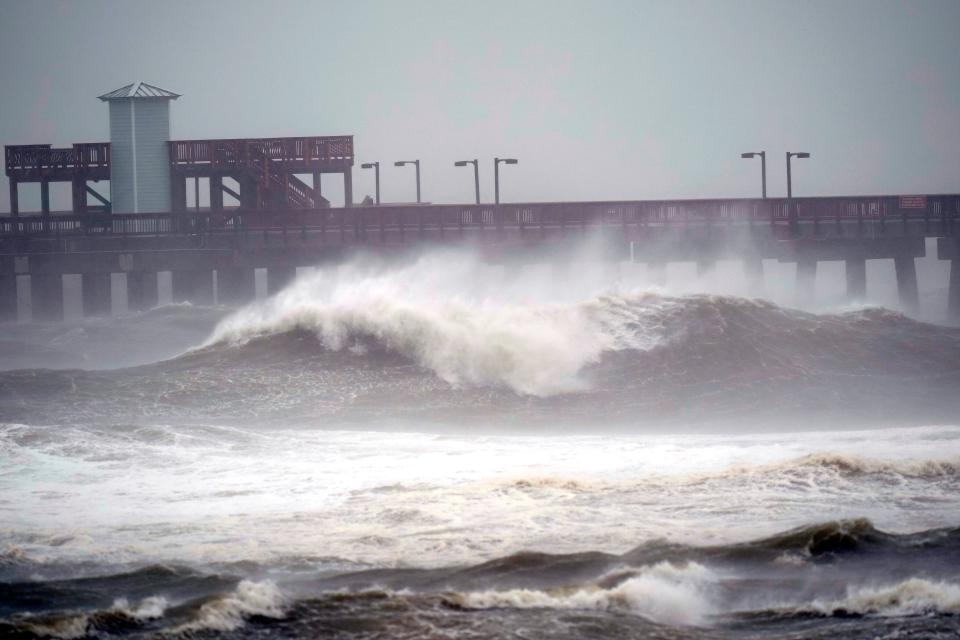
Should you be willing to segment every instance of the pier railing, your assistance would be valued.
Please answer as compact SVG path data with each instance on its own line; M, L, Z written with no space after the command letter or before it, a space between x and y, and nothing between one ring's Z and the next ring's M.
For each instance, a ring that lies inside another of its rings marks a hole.
M326 136L321 137L299 137L252 139L230 139L173 141L169 143L170 163L175 166L205 165L215 169L229 170L238 166L248 167L251 163L264 159L273 163L308 168L315 165L336 164L353 164L353 136Z
M321 136L317 137L301 137L246 139L189 140L168 142L171 166L200 166L227 171L240 167L247 168L252 162L265 160L288 168L319 169L353 165L353 136ZM70 147L56 148L49 144L19 145L5 145L4 154L6 175L26 180L73 171L110 170L110 142L76 143Z
M110 159L110 143L79 143L67 148L55 148L50 145L9 145L5 147L5 160L6 176L16 176L21 174L40 175L59 171L74 170L104 169L109 167Z
M0 217L0 235L87 235L98 234L143 235L207 234L265 230L294 231L335 231L355 237L376 239L378 232L452 231L469 228L517 230L521 232L573 227L616 227L629 228L741 225L769 225L782 230L797 222L816 229L821 225L842 225L861 229L866 234L881 233L901 223L905 232L909 222L922 233L936 226L938 235L955 235L960 229L960 194L915 196L875 196L808 198L737 199L527 203L492 205L389 205L318 209L251 210L233 209L141 214L121 213L53 214Z

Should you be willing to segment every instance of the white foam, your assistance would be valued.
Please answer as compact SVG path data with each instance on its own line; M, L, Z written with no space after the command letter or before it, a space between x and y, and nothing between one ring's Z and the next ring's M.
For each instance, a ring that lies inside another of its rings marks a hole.
M593 550L623 553L657 537L681 544L708 545L747 541L831 518L867 518L880 530L901 533L955 526L960 518L960 475L891 475L842 471L810 461L839 456L905 472L958 450L960 427L941 427L812 433L666 435L622 434L544 436L464 435L211 427L184 425L142 428L0 427L0 461L10 471L0 479L0 499L21 507L17 525L0 532L0 550L13 570L55 577L59 563L123 564L231 562L239 558L259 562L323 554L385 566L408 564L432 566L476 563L529 549L559 554Z
M121 612L133 618L140 620L149 620L161 618L169 605L168 601L165 597L159 596L154 596L143 599L135 607L131 607L127 599L123 598L117 599L113 604L110 611Z
M244 624L245 618L255 615L281 619L284 615L284 597L273 581L260 581L242 580L233 593L213 600L202 605L195 620L175 628L172 632L194 631L203 629L221 631L230 631L238 628Z
M953 583L927 580L919 578L913 578L892 585L873 587L860 587L851 589L846 598L838 601L817 601L804 610L830 615L842 611L849 613L893 617L935 614L960 614L960 585Z
M640 570L636 575L609 589L598 587L548 591L521 589L467 593L462 596L463 605L473 608L537 608L619 610L628 611L659 623L678 625L700 625L715 611L708 594L709 587L716 582L716 575L704 566L694 563L678 566L664 562Z
M88 615L78 615L60 619L53 622L47 622L28 620L24 621L24 626L38 636L56 638L60 640L72 640L87 637Z
M93 614L87 613L76 614L52 620L28 617L22 619L22 625L39 636L52 637L61 640L73 640L90 636L91 631L90 624ZM169 604L166 598L159 596L145 598L135 606L131 606L127 598L118 598L107 611L113 613L120 613L132 618L143 621L161 618Z
M776 465L780 469L789 469L816 468L831 469L841 473L858 474L887 474L921 478L934 478L960 475L960 457L917 460L893 461L878 460L850 454L828 453L809 454L801 458Z
M645 310L621 303L622 297L602 295L607 291L597 282L581 285L579 298L546 291L558 288L555 279L544 278L523 284L505 285L483 265L462 255L453 261L441 255L430 255L405 268L369 271L354 265L335 270L319 270L301 277L274 298L243 309L222 321L206 344L222 342L242 343L261 335L283 333L297 328L315 332L328 349L364 352L356 343L358 339L372 339L428 368L452 385L502 385L524 394L543 396L585 389L580 371L607 350L626 347L648 348L660 341L656 326L644 334L641 318Z

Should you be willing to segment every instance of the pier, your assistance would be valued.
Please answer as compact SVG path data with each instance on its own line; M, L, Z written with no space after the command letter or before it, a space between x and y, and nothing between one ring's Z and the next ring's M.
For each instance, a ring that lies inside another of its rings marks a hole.
M147 308L157 303L158 273L169 272L175 301L243 303L254 299L254 269L267 269L268 293L275 293L292 279L297 268L340 262L360 252L390 255L433 247L469 246L493 263L562 263L585 237L592 239L598 261L646 263L654 274L673 262L693 262L703 274L719 260L742 260L747 281L761 282L764 259L796 264L798 302L810 302L815 295L813 285L819 261L844 261L848 296L854 301L866 295L866 260L893 259L902 307L910 311L919 305L915 259L926 256L926 238L937 238L937 258L951 261L949 308L953 321L960 317L960 194L947 195L642 201L380 206L263 208L260 196L252 202L259 206L133 214L86 211L0 217L0 305L7 319L18 316L17 304L29 300L31 318L48 320L63 317L63 277L80 274L85 314L106 313L110 308L111 277L124 280L129 308Z
M391 205L353 202L354 139L351 135L187 140L170 140L170 104L181 95L143 82L132 83L98 97L109 106L111 140L59 148L46 144L5 146L5 170L10 186L11 211L0 219L0 320L58 320L64 317L64 280L80 281L83 315L103 315L117 308L144 309L158 304L161 274L174 300L242 304L255 298L256 269L266 269L267 294L276 292L292 280L298 268L344 261L360 252L391 256L436 247L468 246L489 262L513 265L547 262L564 268L587 238L593 247L592 258L614 265L627 261L647 264L655 279L672 262L694 262L700 275L711 271L718 260L742 260L745 278L759 294L764 259L796 264L797 303L813 302L818 262L844 261L848 298L859 301L867 294L867 260L893 260L902 309L916 312L920 303L915 259L926 256L928 239L936 239L937 259L950 261L949 320L960 322L960 194L921 194L783 198ZM49 186L57 181L71 184L71 210L52 211ZM344 200L335 207L322 193L322 178L332 174L343 181ZM40 185L40 211L21 212L20 186ZM202 188L210 205L200 208Z

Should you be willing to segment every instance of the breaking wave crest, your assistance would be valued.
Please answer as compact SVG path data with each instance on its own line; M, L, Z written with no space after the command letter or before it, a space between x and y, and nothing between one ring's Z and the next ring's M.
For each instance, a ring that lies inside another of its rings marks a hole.
M693 483L718 482L754 482L760 484L792 481L810 484L829 485L839 480L844 479L852 482L861 481L905 480L954 482L960 479L960 456L951 456L940 458L876 459L852 454L827 451L809 454L773 463L747 464L736 464L722 471L685 475L683 480Z
M701 625L714 610L709 598L708 589L716 580L715 573L696 562L678 566L668 562L662 562L655 565L643 568L618 584L608 588L597 585L583 587L551 590L515 589L503 591L485 591L462 594L455 599L465 607L481 609L494 608L530 608L618 610L640 615L655 622L678 625Z
M0 372L0 421L34 424L176 420L281 420L354 426L385 418L396 425L455 424L634 428L644 425L663 430L673 426L730 425L740 429L825 425L909 426L952 423L960 409L960 329L920 323L881 308L820 315L782 308L765 301L710 295L667 296L652 290L625 288L615 283L527 276L511 278L469 260L426 256L408 265L387 270L351 264L302 276L274 297L222 318L201 346L172 359L125 369L106 371L24 369Z
M233 631L243 626L248 619L254 616L271 619L278 619L284 616L286 599L272 581L241 580L233 590L174 605L164 596L146 597L134 604L124 597L117 598L110 607L79 612L15 614L5 622L0 620L0 635L12 633L26 637L55 638L62 640L75 640L81 638L146 633L176 634L189 637L197 633ZM198 576L196 581L201 584L203 579Z
M582 302L564 303L470 294L464 285L472 280L468 272L477 268L473 263L452 268L426 260L400 270L370 274L348 273L336 278L324 272L303 278L267 302L244 309L220 323L207 344L244 344L252 338L303 330L315 333L325 348L335 351L349 350L360 355L376 348L398 353L429 369L451 385L506 386L520 393L539 396L582 390L587 386L580 374L585 366L597 362L604 351L627 348L648 349L661 341L661 332L652 327L645 331L653 305L635 305L624 299L601 297Z
M275 584L269 580L262 581L242 580L233 592L213 599L203 604L199 609L195 618L173 629L174 632L198 631L202 630L231 631L243 625L245 620L252 616L260 616L268 618L283 618L285 598Z
M892 585L873 587L860 587L851 589L846 597L837 601L816 601L811 606L802 608L799 612L808 612L832 616L866 615L889 616L915 616L935 614L950 615L960 614L960 584L916 578L912 578Z
M19 623L19 629L40 637L48 637L69 640L138 629L143 623L161 618L170 604L164 596L152 596L144 599L133 607L126 598L118 598L107 610L61 615L24 616Z
M516 282L492 277L485 268L469 260L452 261L429 255L408 266L389 270L364 269L354 265L301 277L275 297L224 318L203 347L235 346L298 332L314 333L323 349L365 357L387 352L409 359L455 387L476 386L504 387L524 395L543 396L590 390L617 374L647 381L653 373L668 383L687 376L694 379L683 382L766 385L789 382L799 385L797 396L822 375L844 375L854 387L861 378L887 377L960 381L960 330L922 324L884 309L866 309L838 315L816 315L782 308L764 301L708 295L672 297L645 290L625 290L617 285L561 283L545 278Z
M155 566L129 573L65 580L0 583L0 599L17 601L9 617L0 617L0 636L73 639L89 637L313 637L325 629L366 629L370 634L344 637L430 637L425 629L489 629L485 637L502 637L513 623L531 626L555 625L536 637L593 637L588 628L601 624L604 638L645 637L650 624L682 633L663 637L701 638L704 633L756 624L784 630L811 624L831 624L842 618L916 624L947 625L960 613L960 589L955 568L960 550L959 529L938 529L898 535L877 529L866 518L813 524L766 538L716 546L690 546L655 540L621 556L592 550L569 554L522 552L467 566L330 569L317 573L314 564L272 566L277 582L256 577L271 565L233 565L247 577ZM587 625L580 632L565 636L556 633L575 618ZM779 562L784 553L807 557L800 563ZM864 638L882 628L866 626ZM622 624L634 631L623 636ZM97 602L84 600L99 592Z
M810 455L777 465L773 468L784 470L798 469L803 470L826 470L849 476L870 475L874 474L895 475L911 478L925 479L948 478L960 475L960 458L894 461L876 460L857 456L834 453L819 453Z

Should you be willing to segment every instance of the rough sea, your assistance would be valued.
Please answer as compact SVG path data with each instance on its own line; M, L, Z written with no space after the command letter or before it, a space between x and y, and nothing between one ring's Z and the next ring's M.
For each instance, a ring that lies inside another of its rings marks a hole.
M390 266L362 261L303 274L286 291L241 309L176 304L120 318L0 327L0 638L676 639L765 638L960 638L960 329L918 322L892 310L866 305L802 311L750 296L671 290L585 266L559 277L545 270L505 271L448 253Z

